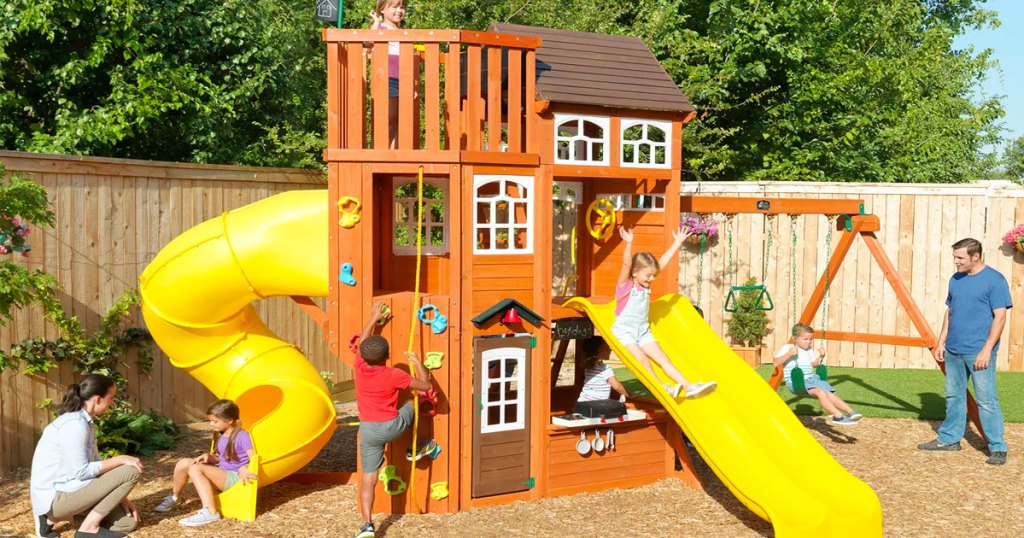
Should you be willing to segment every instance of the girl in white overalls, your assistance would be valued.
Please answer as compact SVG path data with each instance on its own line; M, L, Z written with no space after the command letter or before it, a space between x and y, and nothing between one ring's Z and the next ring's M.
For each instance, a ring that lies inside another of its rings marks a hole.
M651 332L649 320L650 286L661 267L671 261L689 233L679 230L673 232L674 241L667 251L657 260L650 252L641 252L631 257L633 232L620 226L619 233L625 243L624 257L615 292L616 304L616 318L610 331L630 353L657 379L651 363L652 358L675 384L664 384L665 388L673 398L677 398L682 391L688 399L703 396L715 390L715 381L690 384L672 363Z

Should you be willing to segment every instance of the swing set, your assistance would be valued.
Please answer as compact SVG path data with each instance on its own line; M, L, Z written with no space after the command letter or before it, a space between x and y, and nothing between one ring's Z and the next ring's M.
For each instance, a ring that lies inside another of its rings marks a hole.
M920 347L934 352L937 342L937 338L882 246L876 234L881 230L880 219L875 215L865 214L863 200L853 199L777 198L723 197L694 194L681 196L680 211L701 214L719 213L729 215L740 214L789 215L793 217L801 215L826 215L836 222L831 228L842 233L828 259L825 269L796 322L810 324L825 303L826 309L828 290L856 239L861 238L895 294L899 304L906 312L919 336L909 336L830 330L826 332L824 314L820 338L829 340ZM973 423L983 435L976 400L968 394L968 413ZM775 390L784 381L781 367L775 367L768 384ZM740 290L730 289L731 296ZM939 363L940 368L945 372L945 364ZM794 292L792 300L796 301Z

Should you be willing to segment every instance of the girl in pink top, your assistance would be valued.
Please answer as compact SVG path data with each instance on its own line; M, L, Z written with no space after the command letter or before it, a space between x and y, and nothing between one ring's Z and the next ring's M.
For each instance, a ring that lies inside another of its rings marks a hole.
M399 82L399 42L389 42L388 46L389 54L388 68L389 84L389 120L390 148L395 150L397 137ZM404 20L406 9L404 0L377 0L376 9L370 13L372 21L369 29L395 30L399 28Z
M625 242L624 257L615 292L616 306L616 318L610 331L630 353L657 379L650 361L654 360L675 384L665 384L665 388L673 398L677 398L681 390L688 399L703 396L715 390L716 382L690 384L672 363L651 332L649 320L650 286L662 266L670 262L690 233L679 230L673 232L674 241L667 251L657 260L650 252L641 252L631 256L633 232L620 226L620 235Z

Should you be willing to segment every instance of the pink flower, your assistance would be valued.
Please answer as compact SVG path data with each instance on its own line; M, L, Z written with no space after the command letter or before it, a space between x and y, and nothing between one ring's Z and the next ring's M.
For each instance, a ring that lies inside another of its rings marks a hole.
M0 245L0 254L6 254L8 253L8 249L4 245Z
M18 228L15 232L18 237L24 237L28 234L28 230L23 228Z
M1019 224L1006 233L1003 237L1003 242L1009 244L1024 243L1024 224Z

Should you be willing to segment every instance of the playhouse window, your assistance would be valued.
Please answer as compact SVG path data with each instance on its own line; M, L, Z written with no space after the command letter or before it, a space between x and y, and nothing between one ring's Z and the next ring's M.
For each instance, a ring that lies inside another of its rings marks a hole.
M485 351L482 355L484 368L481 377L481 433L489 433L521 429L525 427L524 416L526 390L519 390L525 386L525 370L526 350L522 348L499 348Z
M474 177L474 254L532 254L532 237L533 213L532 194L533 178L529 176L508 176L480 175Z
M423 254L434 255L441 255L449 252L449 247L446 200L447 196L446 184L437 180L425 180L423 190L424 204L423 225L421 233ZM393 253L397 255L416 255L416 241L415 236L419 216L416 210L417 203L417 182L408 178L394 178L393 185L394 215L393 220Z
M608 165L608 157L609 117L555 114L555 163L563 163L600 165Z
M663 194L614 194L601 196L610 201L617 211L638 211L663 212L665 205L665 198Z
M650 120L632 119L623 119L621 123L622 127L621 138L621 166L626 167L644 167L671 168L670 142L671 122Z

